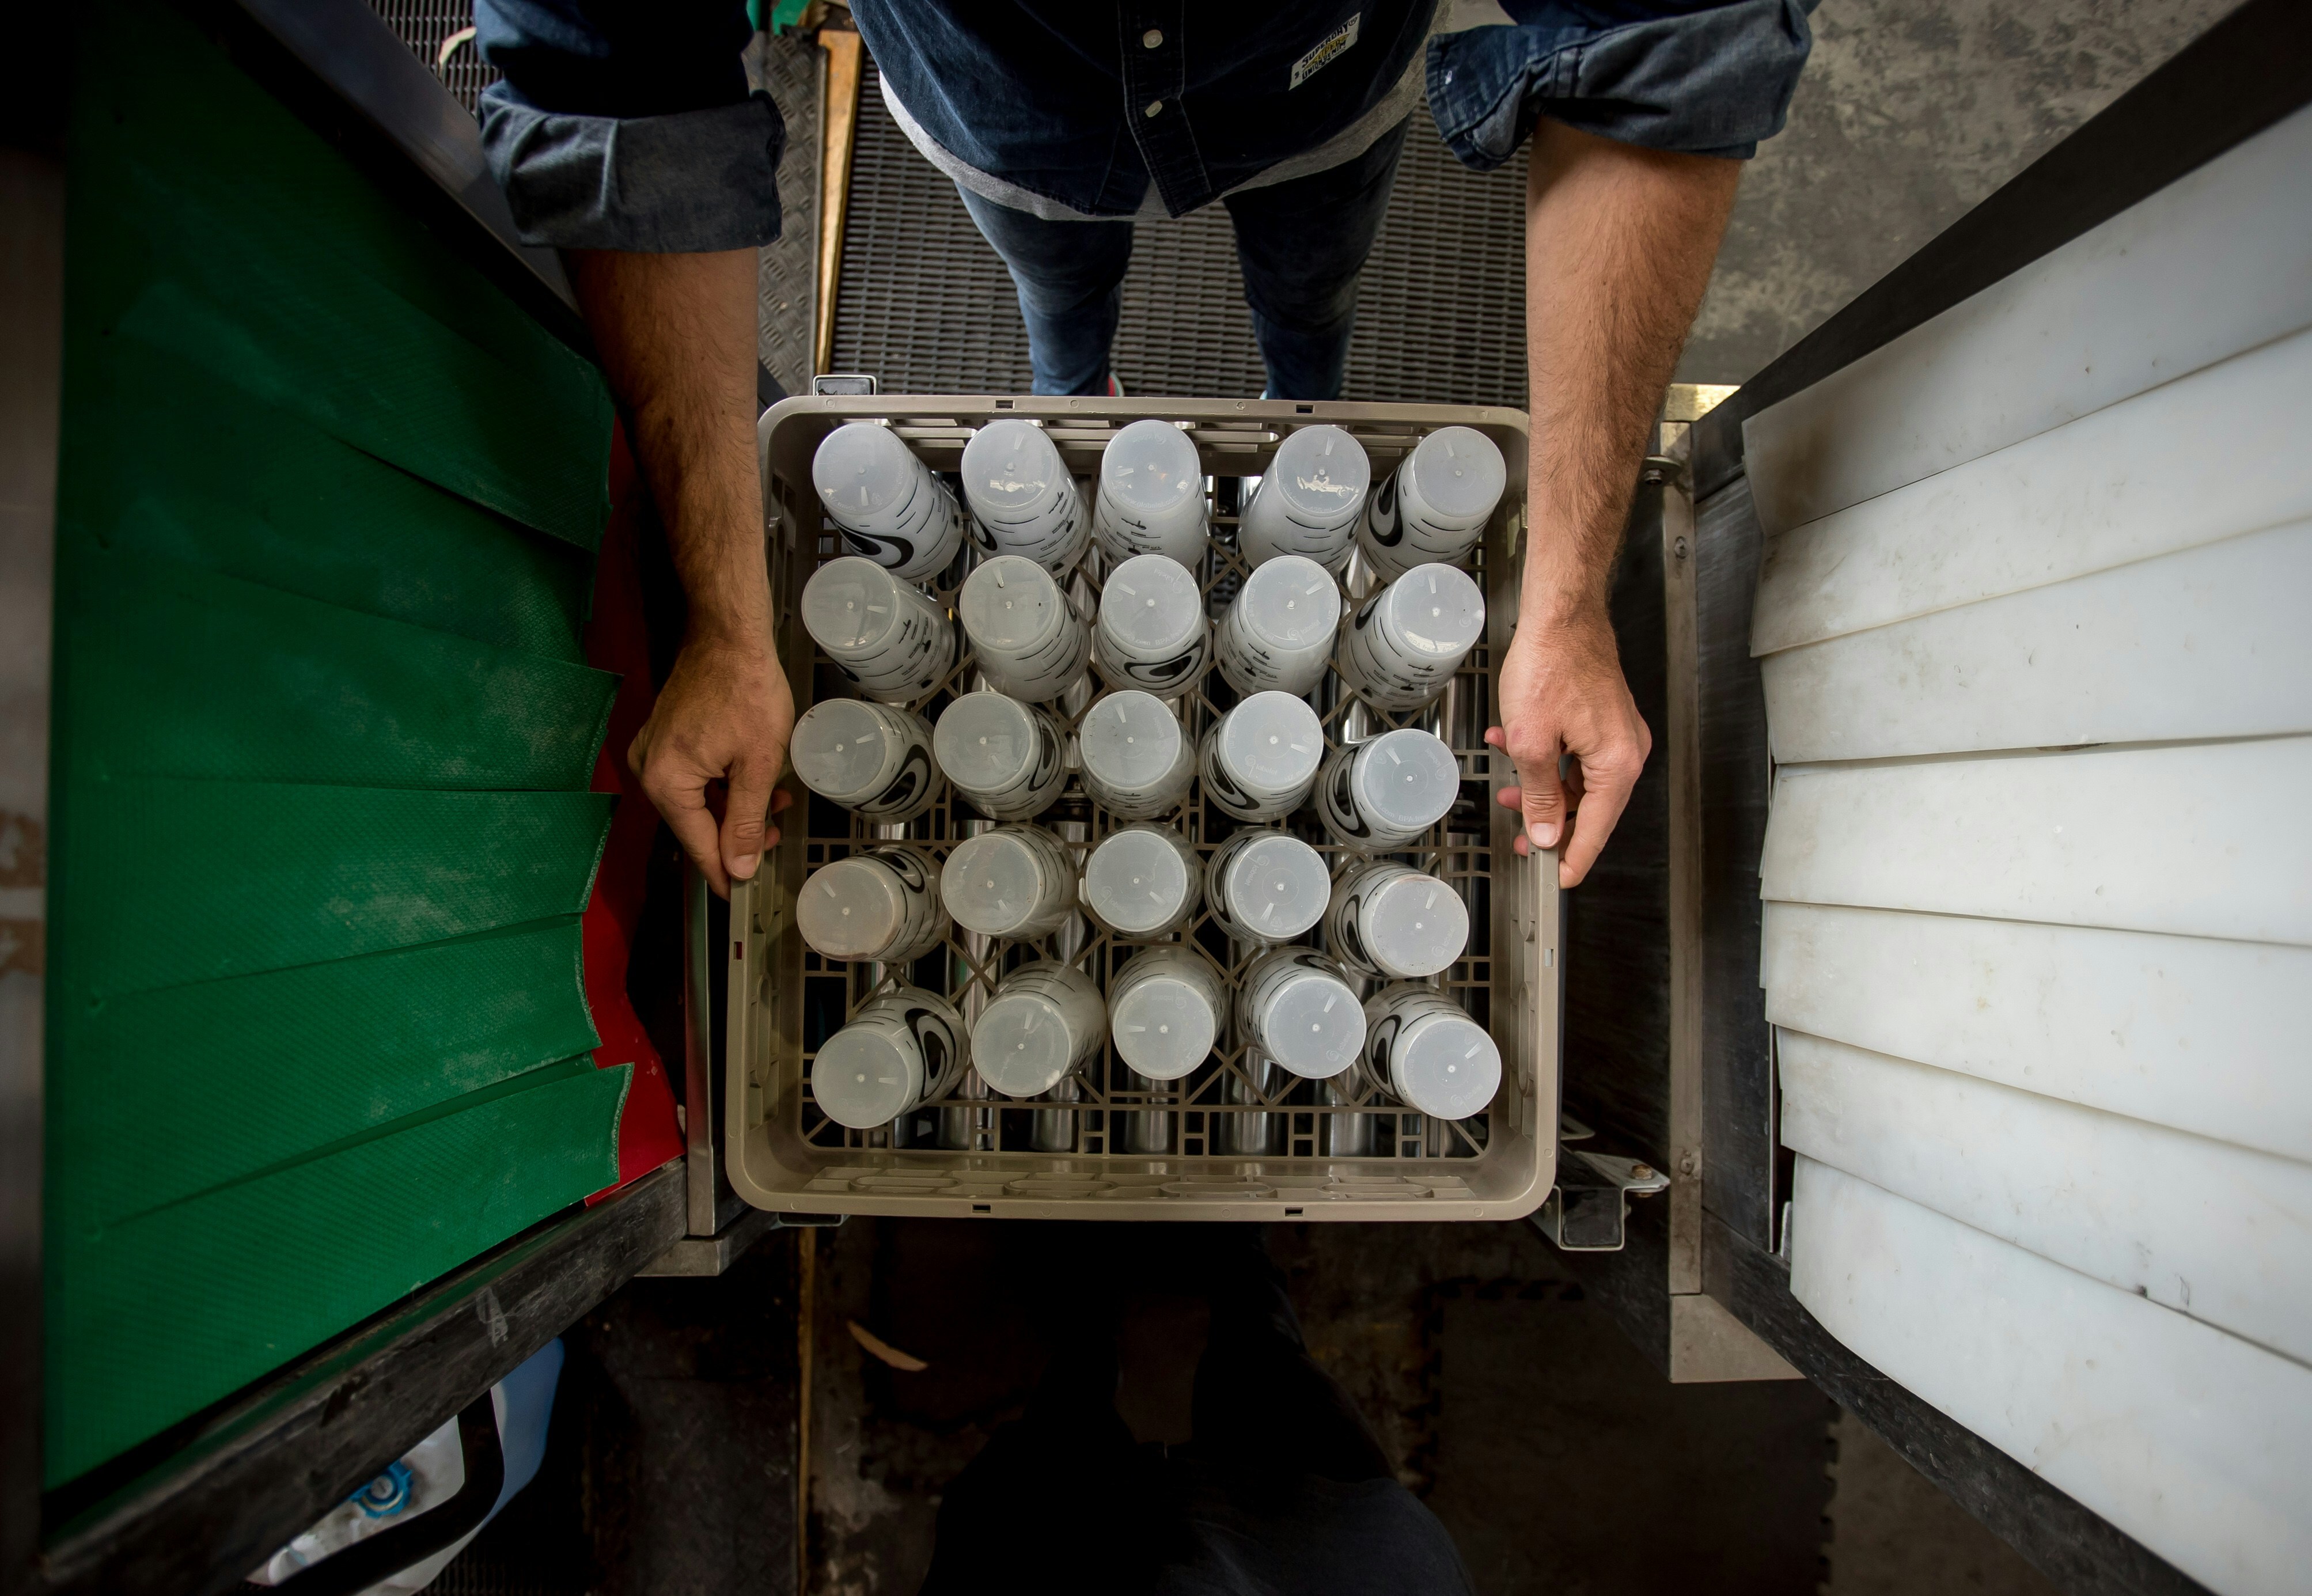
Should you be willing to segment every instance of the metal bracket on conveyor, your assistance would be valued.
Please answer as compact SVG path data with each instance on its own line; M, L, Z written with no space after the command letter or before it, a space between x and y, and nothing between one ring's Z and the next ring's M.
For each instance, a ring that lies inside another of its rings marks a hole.
M1618 1251L1624 1248L1629 1197L1651 1196L1668 1188L1668 1175L1642 1162L1607 1153L1595 1152L1571 1144L1587 1139L1594 1133L1578 1121L1561 1114L1561 1132L1556 1184L1532 1221L1559 1249L1570 1251Z

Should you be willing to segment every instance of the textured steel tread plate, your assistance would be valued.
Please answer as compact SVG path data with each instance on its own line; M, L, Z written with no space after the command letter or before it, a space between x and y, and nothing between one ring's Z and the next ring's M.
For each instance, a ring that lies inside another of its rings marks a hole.
M1418 110L1389 206L1364 275L1361 329L1350 351L1344 398L1380 401L1526 406L1522 154L1499 171L1479 175L1458 165L1437 137L1424 102ZM1009 275L974 226L950 180L921 157L887 112L871 65L863 83L834 339L836 370L876 373L886 393L1025 393L1030 385L1026 338ZM1177 220L1140 225L1124 295L1113 367L1131 394L1254 398L1264 387L1228 215L1218 205Z

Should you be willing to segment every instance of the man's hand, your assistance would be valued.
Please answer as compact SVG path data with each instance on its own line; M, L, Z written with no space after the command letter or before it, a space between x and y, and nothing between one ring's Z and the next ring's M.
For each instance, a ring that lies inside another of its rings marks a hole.
M754 451L757 253L743 250L698 255L572 251L574 283L614 390L627 413L635 450L663 523L689 608L686 643L649 718L628 751L630 764L705 880L727 897L731 879L749 879L779 834L768 820L788 796L775 793L794 717L791 692L776 657L767 580L764 521Z
M776 788L794 719L792 692L766 637L740 642L694 636L687 641L652 712L628 750L628 759L649 796L699 871L717 893L728 897L731 881L752 879L765 852L777 844L781 833L769 819L787 808L791 794ZM721 782L719 827L711 790Z
M1575 887L1593 865L1624 810L1652 741L1623 679L1607 605L1611 571L1655 418L1708 278L1739 174L1738 162L1619 145L1543 119L1534 135L1528 202L1528 327L1533 414L1519 627L1497 677L1502 723L1486 739L1515 760L1519 784L1501 790L1500 802L1524 813L1519 852L1560 846L1559 884ZM1561 782L1560 755L1574 761Z
M1558 868L1560 887L1578 886L1594 863L1624 810L1651 745L1651 732L1639 715L1621 671L1610 626L1602 611L1560 623L1521 621L1498 674L1497 688L1503 723L1486 732L1486 742L1507 752L1518 766L1519 784L1501 788L1496 797L1505 807L1522 811L1525 827L1515 846L1520 855L1564 844ZM1561 755L1571 755L1573 764L1561 781Z

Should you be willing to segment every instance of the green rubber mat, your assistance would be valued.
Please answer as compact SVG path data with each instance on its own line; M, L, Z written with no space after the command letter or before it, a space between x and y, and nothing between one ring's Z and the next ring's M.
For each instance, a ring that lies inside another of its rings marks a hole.
M83 775L106 781L144 776L477 790L582 788L588 784L617 679L612 674L373 617L163 561L123 555L95 555L77 588L85 602L61 618L77 665L65 714L85 730L74 750Z
M88 496L72 506L95 544L112 549L160 556L361 612L571 662L578 661L592 560L582 549L537 534L373 457L190 364L149 346L133 349L135 359L95 360L75 372L83 400L112 418L105 431L75 442L89 460Z
M483 1100L113 1224L73 1247L73 1265L83 1276L51 1311L48 1351L50 1390L73 1392L69 1425L48 1437L51 1477L66 1479L151 1433L155 1414L172 1419L202 1407L447 1272L480 1249L616 1180L615 1135L630 1067L600 1070L582 1058L545 1067Z
M165 1104L166 1112L73 1115L52 1138L51 1220L75 1231L193 1195L321 1145L372 1130L548 1063L590 1051L599 1040L580 1001L582 973L578 921L561 919L390 952L118 996L62 1017L79 1092L92 1103Z
M452 793L168 780L91 783L71 794L70 825L55 847L76 908L83 894L103 912L60 916L58 995L81 1008L118 995L351 958L582 911L613 798L589 793Z
M75 317L101 319L114 337L159 344L369 453L532 527L591 549L606 521L609 408L598 374L364 183L331 148L173 18L159 26L215 61L215 71L190 70L123 29L97 80L74 89L73 166L102 166L104 183L71 191L74 241L92 230L107 249L78 251L70 290ZM125 3L92 20L94 32L136 9Z
M186 14L158 0L101 0L79 11L68 179L64 441L60 457L49 891L45 1293L47 1479L60 1484L217 1400L512 1234L617 1179L617 1123L631 1071L593 1068L579 928L615 799L587 791L617 679L583 665L579 636L607 506L610 407L600 376L249 78Z

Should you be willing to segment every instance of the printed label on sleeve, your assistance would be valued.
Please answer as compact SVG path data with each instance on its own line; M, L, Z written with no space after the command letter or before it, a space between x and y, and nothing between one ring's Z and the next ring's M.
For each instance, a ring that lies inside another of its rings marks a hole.
M1353 15L1339 28L1295 61L1291 70L1289 89L1295 89L1355 44L1358 39L1362 13Z

